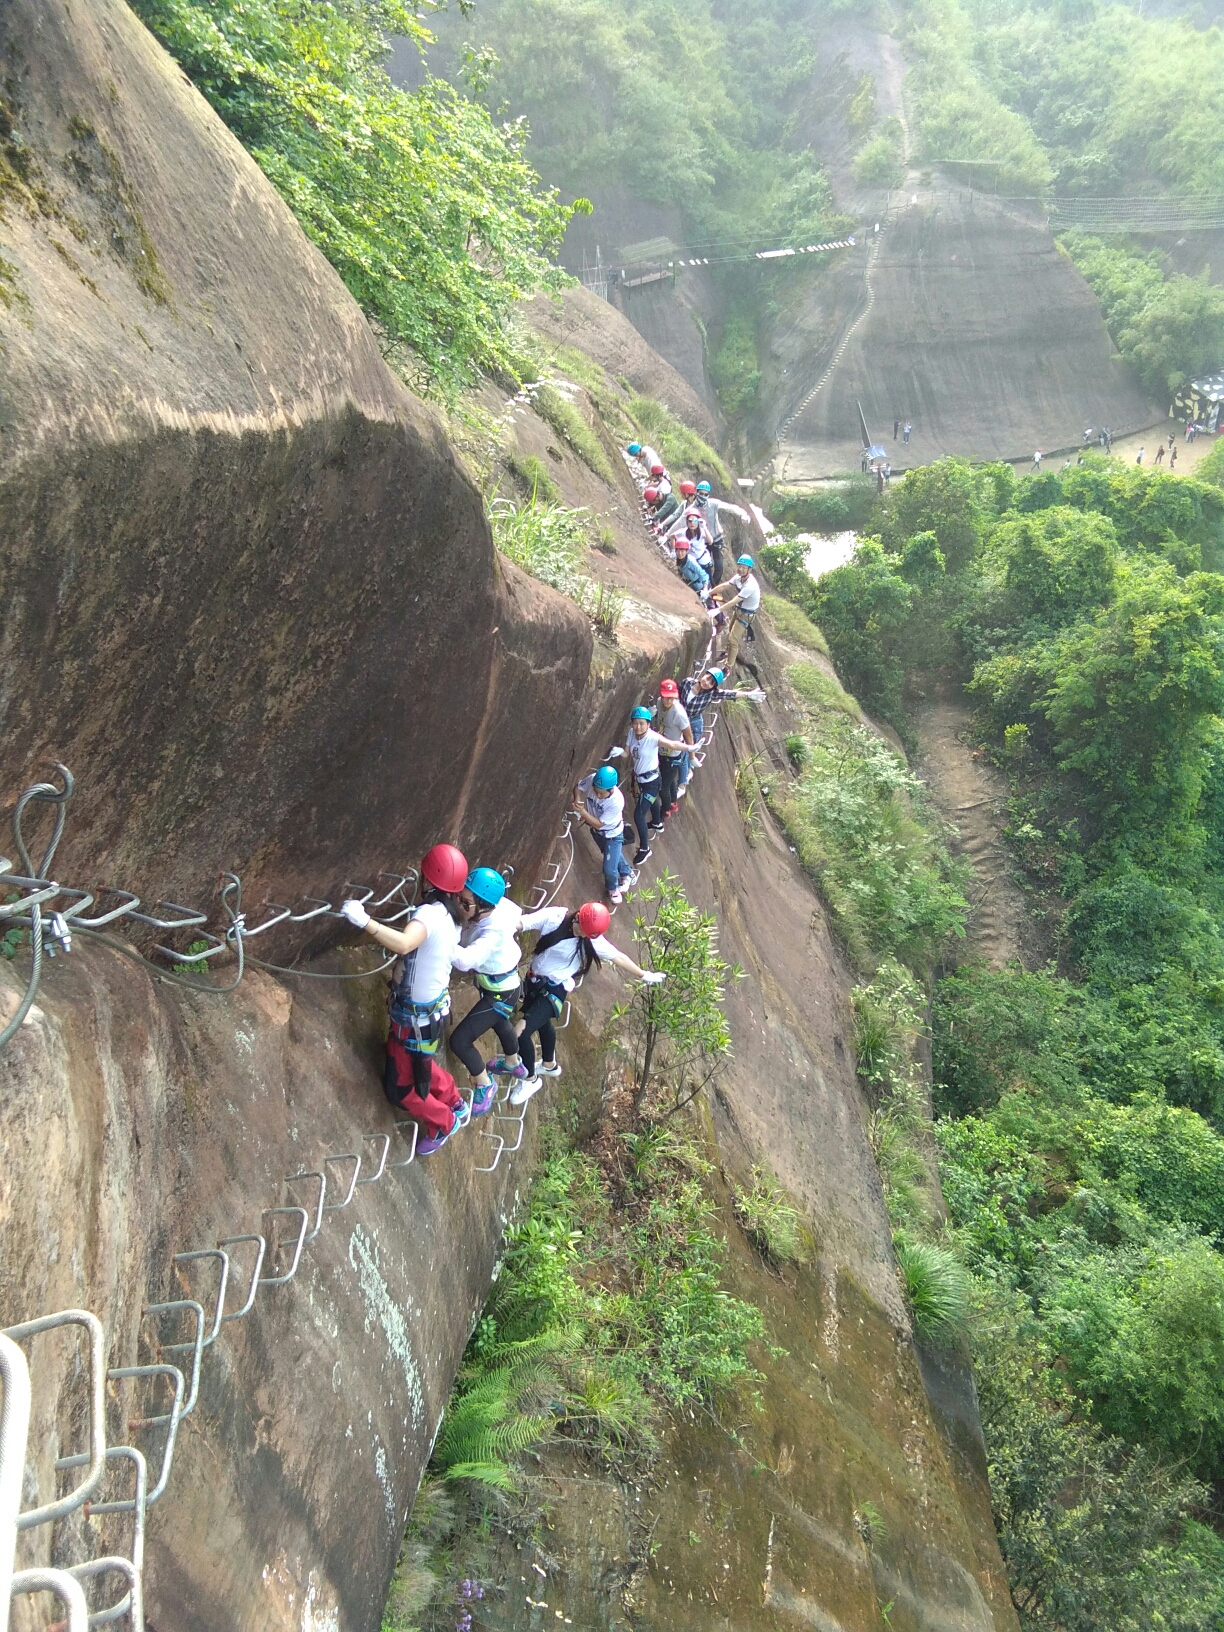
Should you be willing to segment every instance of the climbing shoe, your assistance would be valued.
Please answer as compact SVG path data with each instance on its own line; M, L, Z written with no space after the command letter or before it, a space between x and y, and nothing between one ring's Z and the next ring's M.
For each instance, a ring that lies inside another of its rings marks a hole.
M489 1112L493 1107L497 1092L497 1084L490 1082L486 1087L476 1089L473 1097L471 1115L473 1119L481 1117Z
M558 1077L562 1076L562 1068L557 1060L552 1061L540 1061L536 1069L537 1075L543 1076Z
M516 1106L525 1104L543 1085L538 1077L531 1077L526 1080L517 1084L510 1096L510 1104Z
M416 1156L421 1157L432 1155L440 1150L459 1129L460 1125L457 1120L450 1133L441 1134L425 1139L419 1139L416 1148Z
M658 835L664 831L664 822L661 820L657 822L652 822L648 824L648 831L653 834Z
M455 1125L452 1131L452 1135L467 1126L472 1117L472 1102L462 1098L460 1104L454 1108Z
M633 859L634 868L638 868L651 858L652 852L651 848L647 848L638 850Z

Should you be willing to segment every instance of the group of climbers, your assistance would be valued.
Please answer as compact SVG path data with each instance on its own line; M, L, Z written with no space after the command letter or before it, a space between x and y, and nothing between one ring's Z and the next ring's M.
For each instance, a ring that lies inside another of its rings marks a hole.
M602 902L587 902L575 911L559 906L526 913L508 897L504 876L488 867L471 868L455 845L433 845L421 862L424 897L403 930L376 921L358 900L344 901L341 911L347 921L397 957L390 995L390 1022L384 1069L386 1099L419 1123L418 1156L433 1155L472 1120L488 1114L496 1100L495 1075L514 1079L509 1102L520 1107L541 1087L541 1074L560 1077L554 1023L576 978L606 961L648 984L662 982L664 974L646 972L607 940L610 912ZM472 1077L472 1097L466 1101L438 1056L450 1010L450 978L454 969L473 973L478 1000L446 1040ZM520 977L519 933L542 931L533 951L525 984ZM485 1063L474 1043L491 1030L504 1052ZM533 1038L538 1033L543 1056L537 1068ZM512 1017L521 1002L521 1017L517 1028Z
M749 522L749 512L729 501L715 498L709 481L681 480L677 499L668 471L654 449L633 441L625 450L638 469L647 521L663 550L675 564L682 579L693 589L713 618L716 635L726 631L725 651L719 659L729 670L738 659L739 647L760 605L761 588L753 572L755 561L749 553L738 557L734 571L724 580L724 514Z
M379 922L356 899L342 903L346 920L395 956L383 1082L386 1098L418 1123L417 1155L430 1156L497 1102L497 1078L510 1079L510 1104L523 1107L547 1076L560 1076L555 1025L576 982L605 962L650 985L663 981L664 973L644 971L608 939L610 905L590 900L576 909L553 905L526 912L507 895L505 876L486 865L472 868L456 846L440 842L421 861L423 897L403 929ZM741 556L732 575L723 583L723 512L750 520L742 508L713 497L709 482L681 482L682 506L655 451L632 443L628 453L641 461L650 478L643 495L657 539L713 615L715 640L721 624L728 629L725 658L682 682L668 677L659 683L657 705L634 707L625 743L611 747L604 762L574 785L572 818L589 831L601 854L606 894L612 910L622 902L683 799L706 738L705 710L721 701L741 697L761 700L763 692L726 689L725 678L761 600L751 556ZM477 992L475 1003L447 1035L453 970L471 973ZM466 1099L438 1057L444 1040L471 1077L471 1097ZM631 824L615 761L628 757L635 791ZM519 935L539 931L524 978ZM502 1052L486 1061L475 1044L492 1031ZM637 848L631 864L625 857L624 843L636 828Z

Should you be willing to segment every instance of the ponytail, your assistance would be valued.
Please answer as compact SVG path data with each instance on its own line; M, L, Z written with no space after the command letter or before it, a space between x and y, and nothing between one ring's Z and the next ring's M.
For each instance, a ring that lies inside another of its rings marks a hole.
M422 904L433 903L440 903L445 907L454 923L461 928L466 927L467 921L459 908L459 892L447 892L432 886L425 891Z

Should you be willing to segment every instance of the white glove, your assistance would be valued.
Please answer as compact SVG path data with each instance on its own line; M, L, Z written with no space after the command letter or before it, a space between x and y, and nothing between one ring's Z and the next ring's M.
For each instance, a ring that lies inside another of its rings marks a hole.
M609 759L615 759L623 756L625 752L624 748L618 745L610 748L606 757Z
M750 689L739 694L745 699L759 703L766 700L766 694L764 690L759 688Z
M340 910L341 914L350 924L359 929L364 929L371 921L370 915L359 901L352 899L343 901Z
M641 978L642 984L652 986L662 984L666 978L666 972L644 972Z

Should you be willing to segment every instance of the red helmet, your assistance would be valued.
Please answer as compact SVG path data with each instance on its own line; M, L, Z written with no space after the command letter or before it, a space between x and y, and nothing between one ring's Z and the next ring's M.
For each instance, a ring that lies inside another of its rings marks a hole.
M697 493L696 484L690 480L685 480L680 483L680 491L683 496L688 497L693 497Z
M467 860L458 848L448 843L440 843L431 848L422 859L421 871L426 883L446 893L455 894L462 890L467 880L469 869Z
M648 504L652 504L656 502L659 496L658 489L654 487L646 487L643 492L643 499Z
M591 901L582 905L575 916L576 926L582 936L590 939L604 934L610 926L611 916L607 906L600 902Z
M659 693L662 698L677 698L679 695L679 689L676 680L668 678L661 681L659 687Z
M676 535L673 541L674 547L677 553L687 553L690 547L691 541L686 534L682 533Z
M666 474L664 464L656 462L650 466L650 475L654 477L660 477Z

